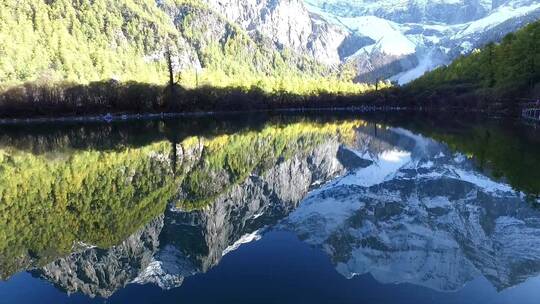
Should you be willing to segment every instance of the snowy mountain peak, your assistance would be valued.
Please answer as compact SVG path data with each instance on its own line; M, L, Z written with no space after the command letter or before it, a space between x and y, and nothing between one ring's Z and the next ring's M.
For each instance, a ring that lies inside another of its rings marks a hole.
M342 57L342 62L351 61L358 67L358 81L373 81L383 78L391 79L403 84L442 64L446 64L461 54L465 54L492 41L499 41L505 34L515 31L528 23L540 19L540 3L536 0L384 0L380 1L370 0L303 0L307 8L312 14L320 16L329 23L342 28L352 36L364 38L364 43L357 45L357 49Z

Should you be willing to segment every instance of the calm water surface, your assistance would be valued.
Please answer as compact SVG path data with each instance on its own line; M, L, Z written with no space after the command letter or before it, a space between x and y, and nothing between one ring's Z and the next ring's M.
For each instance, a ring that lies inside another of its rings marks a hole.
M520 123L473 117L459 120L410 114L371 116L350 113L326 115L261 115L188 118L161 121L13 126L0 126L0 303L419 303L538 303L540 296L540 130Z

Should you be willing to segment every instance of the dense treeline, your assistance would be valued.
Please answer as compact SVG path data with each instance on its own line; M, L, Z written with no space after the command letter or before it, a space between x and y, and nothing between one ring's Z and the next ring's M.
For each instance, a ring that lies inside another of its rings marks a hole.
M539 98L540 91L540 21L531 24L516 32L507 35L500 44L491 43L480 49L476 49L470 54L459 58L449 65L437 69L414 81L405 88L405 99L420 105L441 107L452 106L488 108L497 102L503 107L512 108L522 98Z
M109 1L105 0L89 1L58 0L52 1L33 0L27 1L19 1L8 0L0 2L0 81L4 86L43 78L49 81L68 80L82 82L114 77L127 80L150 81L166 72L165 63L144 58L154 50L159 51L157 47L169 36L173 36L175 32L166 15L148 1L131 0L125 1Z
M29 83L11 88L0 94L0 117L5 118L53 116L75 116L95 114L146 113L175 112L260 110L295 108L343 107L358 105L384 96L380 94L360 96L362 93L375 92L375 85L343 84L330 78L291 78L286 83L283 79L283 85L267 91L258 85L246 86L228 86L224 87L207 85L191 88L187 88L179 85L167 86L133 82L121 83L113 80L94 82L87 85L65 83L61 84L44 84ZM378 88L388 87L388 83L379 83Z

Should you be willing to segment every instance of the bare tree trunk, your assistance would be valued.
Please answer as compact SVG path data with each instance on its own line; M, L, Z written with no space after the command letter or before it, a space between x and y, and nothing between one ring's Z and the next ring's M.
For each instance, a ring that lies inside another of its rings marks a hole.
M170 48L170 43L167 43L166 48L165 56L166 58L169 76L169 94L167 103L170 108L175 100L175 90L174 73L172 61L171 49Z
M166 51L166 57L169 75L169 86L172 88L174 84L174 73L172 63L172 57L169 44L168 46L167 44Z

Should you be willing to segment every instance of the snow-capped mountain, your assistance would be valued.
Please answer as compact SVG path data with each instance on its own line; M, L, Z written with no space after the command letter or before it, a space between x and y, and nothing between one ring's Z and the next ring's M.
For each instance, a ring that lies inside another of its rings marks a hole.
M288 50L300 55L310 57L333 68L354 66L356 70L355 80L359 82L371 82L388 79L404 84L443 64L447 64L460 55L465 54L492 41L500 41L507 33L515 31L526 24L540 19L540 2L535 0L319 0L209 0L205 2L210 11L245 30L256 41L263 41L266 46L279 51ZM208 28L208 32L220 33L210 40L223 40L227 35L226 26L213 22ZM190 59L196 51L182 60L187 65L201 66L199 61ZM172 14L175 21L183 20L182 14Z
M491 41L499 41L505 35L518 29L528 23L540 19L540 2L536 0L387 0L380 1L369 0L304 0L307 8L313 15L318 15L328 22L341 28L348 33L349 37L344 39L344 43L350 40L363 41L352 48L347 45L348 52L340 53L342 62L354 63L358 71L357 81L371 81L388 78L402 84L417 78L430 69L449 62L461 54L465 54ZM343 49L344 44L338 48Z

